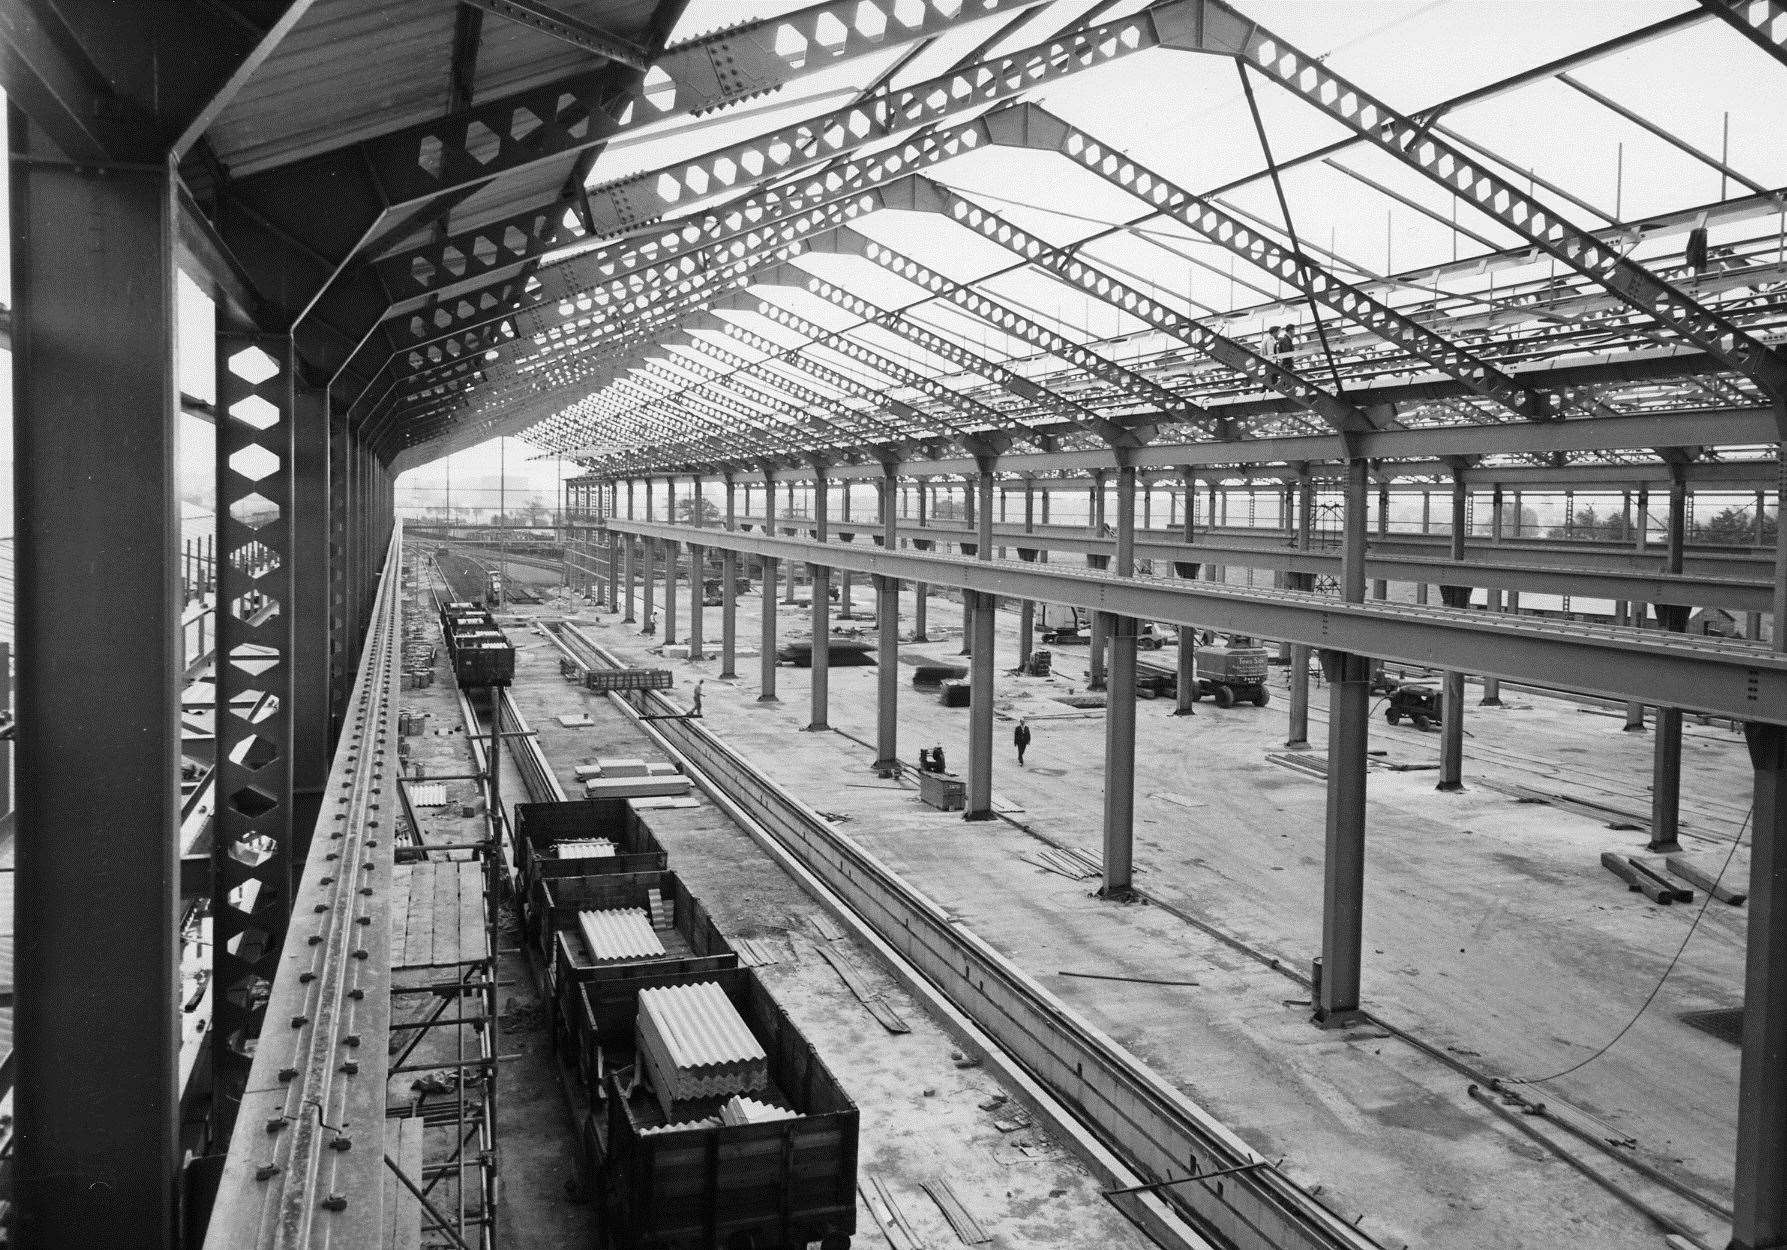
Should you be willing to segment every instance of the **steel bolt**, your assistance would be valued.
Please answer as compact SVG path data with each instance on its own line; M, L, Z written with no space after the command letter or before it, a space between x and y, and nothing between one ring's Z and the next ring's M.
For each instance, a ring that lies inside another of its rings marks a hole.
M265 1128L268 1133L276 1133L282 1130L288 1121L284 1114L270 1118L266 1122Z
M291 1026L294 1028L300 1028L309 1023L309 1017L304 1014L294 1015L291 1019Z
M277 1078L282 1082L288 1082L296 1078L298 1071L295 1067L287 1067L281 1069Z
M347 1203L346 1197L339 1194L332 1194L320 1204L326 1209L335 1212L345 1210Z
M260 1165L255 1171L255 1180L263 1182L278 1174L280 1170L278 1166L269 1163Z

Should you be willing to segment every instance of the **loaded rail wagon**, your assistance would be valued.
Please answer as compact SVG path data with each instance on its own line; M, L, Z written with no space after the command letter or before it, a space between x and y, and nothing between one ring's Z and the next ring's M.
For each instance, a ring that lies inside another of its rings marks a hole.
M473 604L454 602L441 607L442 630L456 680L461 687L470 688L509 684L513 679L515 664L514 648L488 611Z
M590 981L719 971L738 967L738 956L705 909L673 871L548 879L542 888L547 905L542 912L538 947L542 952L554 1008L553 1042L574 1066L582 1053L581 1012L576 996L577 985ZM643 946L623 927L616 933L616 913L643 914L651 928Z
M794 1250L816 1241L823 1250L847 1250L855 1230L859 1111L753 971L741 968L715 973L583 982L577 988L593 1103L582 1136L597 1195L602 1243L618 1250L696 1250L737 1245ZM724 1095L671 1102L667 1111L635 1069L652 1067L639 1049L642 990L716 983L764 1054L767 1080L744 1104L755 1112L747 1118L736 1114L742 1095Z
M552 878L663 871L668 865L668 854L625 799L602 798L555 802L516 804L514 833L519 892L531 931L541 900L541 882Z

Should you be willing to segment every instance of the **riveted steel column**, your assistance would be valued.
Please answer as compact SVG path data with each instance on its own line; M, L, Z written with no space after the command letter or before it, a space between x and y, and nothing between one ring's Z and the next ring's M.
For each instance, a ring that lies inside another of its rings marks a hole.
M1020 600L1017 652L1017 664L1020 670L1027 667L1032 656L1035 626L1035 601L1030 599ZM1035 529L1035 491L1033 478L1025 476L1023 480L1023 526L1025 534L1033 534ZM1020 548L1020 558L1035 560L1035 548Z
M791 560L786 569L786 587L783 601L784 605L793 606L797 603L795 595L798 565ZM787 485L787 510L790 518L794 517L795 483L791 480Z
M1289 722L1286 747L1292 750L1308 750L1309 669L1310 647L1296 643L1290 649L1288 678L1290 690ZM1311 547L1314 504L1314 483L1307 466L1299 467L1295 532L1296 549L1306 553ZM1306 591L1313 589L1313 578L1307 573L1297 573L1286 580L1295 589Z
M232 1124L261 1024L261 992L277 975L293 889L291 767L293 554L291 550L294 360L291 337L224 332L216 339L216 491L219 546L215 696L216 780L212 862L212 1023L209 1033L216 1086L212 1120L220 1129Z
M1183 624L1178 630L1178 645L1176 651L1175 716L1193 716L1196 690L1196 628ZM1184 500L1182 538L1189 548L1196 539L1195 520L1196 500L1195 477L1188 465L1182 472ZM1175 562L1175 570L1181 576L1195 580L1199 571L1198 561Z
M1744 728L1753 768L1753 830L1748 905L1746 973L1743 1013L1732 1240L1733 1250L1760 1250L1787 1245L1787 727L1753 723Z
M692 662L704 660L704 580L701 575L703 570L704 548L692 542L689 546L689 556L691 569L689 606L690 614L688 639L690 651L689 657Z
M927 583L917 582L913 585L915 602L913 642L928 642L927 629L927 614L929 590ZM928 479L920 477L917 484L917 510L916 521L921 530L927 525L927 509Z
M641 576L643 633L655 634L658 627L655 610L656 557L659 544L656 539L647 537L641 541L643 565Z
M874 582L877 595L877 756L872 768L884 776L897 773L897 718L899 689L898 640L900 581L896 578L876 575ZM888 463L879 484L879 513L882 547L890 552L896 549L898 524L896 512L896 468Z
M1132 618L1100 613L1107 616L1106 629L1112 648L1106 719L1103 824L1104 875L1101 896L1124 900L1131 894L1132 882L1135 767L1137 622Z
M991 796L995 649L994 629L996 600L993 595L970 592L974 599L973 629L975 636L970 672L970 719L969 770L964 820L975 821L994 819Z
M972 655L974 634L973 623L974 604L973 596L964 589L962 593L962 639L960 655ZM963 508L965 521L977 531L977 520L976 493L973 487L965 485L963 492ZM973 554L978 558L986 558L978 545L973 553L968 553L966 543L959 545L959 554Z
M1771 647L1777 653L1787 652L1787 440L1776 444L1777 463L1775 564L1771 616ZM1775 399L1775 415L1778 428L1787 439L1787 394ZM1758 506L1757 533L1760 538L1763 527L1760 496Z
M329 560L328 566L329 604L330 737L332 742L338 738L353 679L351 626L348 612L350 563L348 477L350 435L346 423L331 419L328 446L329 472L328 476Z
M736 679L737 623L737 585L739 566L738 552L727 548L721 555L722 598L721 679ZM725 478L725 496L724 527L729 533L737 530L736 498L736 483L729 472Z
M15 104L10 111L16 546L15 632L18 666L15 1012L16 1102L14 1243L36 1250L76 1246L168 1246L174 1243L179 1152L179 687L182 677L176 427L175 177L169 168L79 169L42 150L43 141Z
M674 643L677 624L677 583L682 543L672 540L665 540L662 544L664 580L664 627L661 641L666 644Z
M1679 807L1682 734L1682 712L1677 708L1659 706L1656 711L1653 762L1651 829L1648 849L1654 852L1678 853ZM1672 465L1665 572L1678 575L1682 570L1686 533L1686 485L1680 466ZM1658 603L1655 607L1660 627L1676 632L1684 631L1689 613L1689 606Z
M1462 791L1465 680L1462 671L1448 671L1443 673L1442 684L1440 775L1435 789L1446 792ZM1461 470L1454 468L1451 500L1450 559L1456 564L1462 564L1465 558L1468 494ZM1452 601L1462 598L1468 604L1469 588L1442 587L1442 598L1451 606L1460 606Z
M1379 537L1387 537L1389 533L1390 507L1390 485L1387 479L1379 484L1376 531ZM1372 598L1382 601L1387 599L1387 581L1383 579L1375 579L1372 584Z
M623 537L618 531L610 530L606 534L606 606L611 612L620 608L620 581L622 558Z
M1503 536L1503 487L1497 483L1492 490L1491 540L1497 547L1501 544ZM1483 679L1483 692L1480 702L1481 706L1503 706L1499 696L1500 678L1486 675ZM1490 588L1487 592L1487 605L1490 612L1499 614L1503 607L1503 592L1498 588Z
M1132 882L1135 764L1137 622L1132 618L1101 613L1112 648L1106 721L1103 808L1104 879L1101 894L1109 898L1128 898ZM1117 491L1117 520L1114 573L1126 579L1134 576L1136 469L1120 458Z
M1369 658L1346 653L1325 652L1322 659L1331 682L1327 780L1321 977L1315 1000L1315 1021L1336 1028L1356 1020L1360 1002L1365 854L1367 753L1369 737ZM1342 594L1346 603L1364 601L1365 514L1367 466L1362 459L1348 461L1342 544Z
M829 692L830 566L809 564L812 586L811 719L807 729L815 731L828 730ZM828 483L822 467L815 467L814 486L814 539L822 543L828 541Z
M840 619L852 619L854 615L852 607L852 576L850 570L839 570L840 584L839 591ZM841 483L841 520L847 525L851 520L851 483L847 480Z
M1094 613L1090 622L1089 641L1088 688L1094 690L1104 689L1106 684L1107 623L1099 613ZM1089 495L1089 531L1094 538L1103 538L1106 527L1105 473L1101 470L1093 472L1093 481ZM1108 566L1109 557L1100 555L1087 555L1088 567L1101 569Z
M295 398L291 534L293 621L292 664L293 700L292 727L293 865L302 863L323 795L331 758L329 686L330 671L328 479L330 423L327 390L299 386Z

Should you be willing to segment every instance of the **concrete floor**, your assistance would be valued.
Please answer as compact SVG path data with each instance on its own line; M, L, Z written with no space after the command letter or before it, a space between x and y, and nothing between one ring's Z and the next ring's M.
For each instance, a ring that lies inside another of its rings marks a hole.
M1145 1246L1147 1242L1099 1192L1100 1187L1085 1167L1036 1123L1035 1112L990 1074L964 1057L955 1040L882 970L869 950L847 939L835 944L912 1029L891 1035L861 1005L816 948L824 939L808 919L820 909L731 822L704 800L698 808L644 813L676 870L726 935L764 941L779 959L758 972L860 1107L862 1120L858 1175L879 1177L924 1245L952 1244L955 1235L920 1183L944 1176L998 1245L1087 1250ZM498 1134L505 1192L500 1227L503 1245L567 1249L594 1244L594 1210L570 1200L564 1183L574 1177L571 1124L544 1028L503 1032ZM575 767L601 756L660 758L644 734L601 698L563 681L556 652L544 637L519 624L507 627L519 653L513 694L568 791L576 792ZM429 772L462 771L465 748L450 684L405 694L405 709L432 711L438 733L412 740L411 761L426 760ZM532 970L513 952L502 961L503 998L523 1007L537 996ZM882 1245L875 1213L859 1199L857 1245ZM589 712L594 726L568 730L552 719L561 712ZM505 795L514 801L522 793L518 776L505 769ZM448 814L437 838L444 841L457 815ZM471 783L449 787L456 803Z
M830 733L791 738L809 722L807 670L779 669L780 703L757 704L756 660L740 661L737 684L717 682L718 660L696 664L649 655L655 643L608 615L603 644L676 672L679 691L705 677L708 725L812 805L849 816L848 833L1228 1123L1389 1245L1624 1246L1662 1241L1652 1223L1511 1129L1466 1096L1467 1073L1543 1077L1588 1059L1631 1019L1680 945L1699 907L1656 907L1599 867L1602 850L1641 851L1645 837L1556 808L1519 803L1485 783L1523 784L1646 811L1651 735L1629 735L1602 708L1510 691L1503 710L1469 708L1465 793L1437 795L1432 772L1373 770L1366 926L1365 1004L1438 1054L1374 1027L1327 1034L1308 1025L1307 990L1270 963L1305 972L1319 945L1324 783L1266 759L1285 739L1284 703L1173 718L1169 701L1142 702L1136 784L1138 885L1157 906L1115 906L1090 897L1094 882L1074 882L1025 862L1043 841L1099 849L1103 719L1053 701L1083 683L1084 650L1056 649L1057 678L999 678L995 794L1024 809L1005 822L969 825L866 773L875 728L875 668L833 668ZM1745 911L1713 902L1658 998L1611 1051L1532 1094L1579 1109L1579 1119L1692 1187L1728 1203L1736 1103L1737 1047L1681 1020L1688 1013L1734 1008L1740 1002ZM1690 726L1684 751L1684 842L1718 870L1747 810L1749 774L1741 737L1725 729ZM939 740L958 771L967 763L967 714L907 685L902 674L901 756ZM1584 1157L1716 1245L1725 1233L1713 1217L1591 1151ZM1436 762L1438 734L1373 722L1385 763ZM1036 735L1026 769L1017 770L1008 737L1016 715L1029 716ZM1165 987L1064 977L1064 970L1197 981L1196 987ZM931 631L960 629L960 604L933 597ZM960 637L903 648L903 657L954 658ZM755 643L760 597L741 599L739 638ZM1001 665L1015 660L1015 613L1000 614ZM1321 759L1324 692L1313 692L1311 759ZM783 638L806 631L807 611L779 608ZM1747 852L1738 849L1726 879L1747 877ZM707 610L709 646L719 637L719 609ZM686 585L678 625L687 637Z

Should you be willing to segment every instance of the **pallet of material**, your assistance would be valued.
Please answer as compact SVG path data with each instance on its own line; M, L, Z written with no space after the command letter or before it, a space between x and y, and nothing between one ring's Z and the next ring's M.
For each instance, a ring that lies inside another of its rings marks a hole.
M602 1090L584 1124L584 1143L603 1228L618 1250L657 1250L686 1245L844 1246L855 1231L859 1114L855 1105L753 972L739 968L707 977L665 977L663 985L685 985L704 980L719 986L766 1055L767 1088L749 1098L789 1114L775 1120L748 1115L744 1123L724 1123L727 1098L673 1107L670 1118L642 1086L629 1092L642 982L590 982L578 987L587 1033L601 1058Z
M519 804L514 808L519 896L531 925L540 881L553 877L660 871L668 865L668 854L624 800L611 799ZM586 843L597 838L612 843L615 853L604 857L559 856L559 843Z
M630 777L620 778L602 777L585 780L584 789L587 798L598 800L607 799L624 799L687 795L693 786L688 777L679 774L668 776Z
M647 690L670 689L673 685L673 676L669 669L591 669L585 676L585 687L592 691L607 693L632 690Z
M538 930L529 930L555 988L565 983L662 973L711 971L737 967L737 955L704 908L673 871L546 879L541 883ZM662 949L656 955L630 960L597 959L581 926L585 912L642 910Z
M967 666L955 664L922 663L915 668L912 680L912 686L923 688L934 688L946 681L965 679L969 675Z
M971 705L971 686L969 682L958 680L946 680L939 686L941 703L946 707L967 707Z
M717 982L706 981L641 990L634 1045L667 1121L679 1105L766 1091L768 1085L767 1054Z
M621 758L598 758L595 765L596 771L592 776L610 778L643 777L650 775L650 769L647 761L641 759Z

